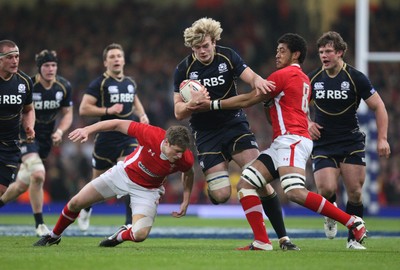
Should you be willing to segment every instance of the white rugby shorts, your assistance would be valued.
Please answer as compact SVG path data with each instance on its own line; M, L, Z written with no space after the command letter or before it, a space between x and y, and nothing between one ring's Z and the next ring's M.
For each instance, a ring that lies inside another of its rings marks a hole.
M306 164L311 154L313 143L311 139L297 135L282 135L276 138L275 138L270 147L261 152L268 155L272 158L275 168L278 169L279 167L288 166L306 169Z
M149 189L141 186L133 182L129 178L124 170L123 161L121 161L97 178L91 181L95 189L106 199L114 197L119 198L126 195L130 196L130 200L133 215L138 214L142 214L155 217L160 198L165 192L165 190L163 186L153 189Z

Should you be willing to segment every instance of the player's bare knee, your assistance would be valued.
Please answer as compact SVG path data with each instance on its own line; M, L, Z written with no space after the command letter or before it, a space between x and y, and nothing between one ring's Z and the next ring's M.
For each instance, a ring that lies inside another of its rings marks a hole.
M31 183L32 185L36 185L43 186L45 179L44 172L42 171L37 171L33 173L32 172L31 179Z
M86 206L81 203L79 197L75 196L68 202L68 209L73 212L78 212L82 209L86 207Z
M211 196L214 200L215 201L219 203L223 203L229 200L231 196L231 186L227 187L226 187L216 190L209 190L209 196Z

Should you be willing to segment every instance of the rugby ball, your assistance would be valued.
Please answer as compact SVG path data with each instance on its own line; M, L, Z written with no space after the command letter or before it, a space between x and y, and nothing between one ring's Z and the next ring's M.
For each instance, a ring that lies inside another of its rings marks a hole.
M201 83L199 82L200 81L187 79L187 80L182 81L179 88L180 90L180 94L184 102L189 102L191 99L191 89L193 88L194 91L199 91L202 87Z

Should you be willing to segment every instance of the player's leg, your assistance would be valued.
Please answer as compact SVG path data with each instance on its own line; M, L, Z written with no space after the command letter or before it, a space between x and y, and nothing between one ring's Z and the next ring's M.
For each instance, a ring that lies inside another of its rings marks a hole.
M20 156L20 148L16 143L11 145L5 144L0 144L0 154L1 152L0 159L0 197L4 194L11 183L15 181L16 172L19 164ZM0 199L0 207L4 205Z
M2 202L2 206L8 203L9 202L13 201L18 198L21 194L28 190L30 182L29 175L25 180L21 178L17 178L17 180L9 185L6 191L0 198ZM23 165L21 165L20 170L23 169Z
M44 222L42 210L43 210L43 187L45 179L45 168L41 159L37 152L27 154L22 157L23 162L17 176L17 181L21 180L26 183L30 182L29 187L29 196L33 214L35 221L35 231L38 236L42 236L47 234L50 232Z
M260 189L256 189L260 198L264 212L270 221L278 237L280 247L284 250L300 250L297 246L291 242L287 234L283 218L282 208L276 192L270 184L266 184ZM232 159L239 165L241 166L243 171L257 158L262 164L265 171L263 175L267 175L267 181L271 181L279 177L279 175L270 156L265 154L260 154L258 150L254 135L246 128L247 136L241 136L240 139L236 140L234 150L241 149L246 149L232 155Z
M231 185L229 177L228 168L227 162L221 162L204 172L208 188L208 195L211 202L216 205L219 204L224 203L230 199L231 195Z
M320 194L330 202L336 205L336 195L340 170L338 167L337 161L333 159L320 157L321 158L313 158L314 178L318 194ZM336 237L337 231L337 226L336 221L327 217L324 217L324 228L325 234L327 238L332 239Z
M100 242L99 246L104 247L114 247L125 241L140 242L144 241L148 237L154 222L160 197L164 192L164 188L156 189L146 189L132 182L129 184L132 212L132 225L123 225L112 235Z
M262 188L268 183L264 175L270 179L272 178L267 170L259 160L256 160L242 172L241 178L237 186L238 192L238 199L244 211L247 220L254 234L254 240L252 244L242 248L237 248L240 250L271 250L273 249L265 227L263 212L263 208L258 194L256 190Z
M364 221L359 217L350 215L337 207L320 195L310 191L305 188L305 180L304 171L300 171L303 169L298 168L280 167L279 171L281 175L281 184L284 191L290 200L315 212L333 219L339 222L352 231L357 242L361 243L367 236L367 234Z
M225 134L224 130L217 130L213 131L196 131L194 138L198 152L198 161L203 172L207 183L207 190L210 201L214 204L224 203L230 199L231 195L231 184L229 179L228 166L228 161L230 160L230 156L226 156L224 152L225 141Z
M96 189L94 184L97 179L95 179L84 186L64 207L55 226L52 231L48 234L43 236L40 240L35 243L34 246L48 246L52 245L57 244L61 241L61 235L67 227L75 221L78 216L81 209L90 205L97 202L104 200L105 197ZM114 192L104 183L101 185L104 190L104 194L111 194Z
M90 219L92 211L93 211L92 206L93 205L90 205L80 211L79 215L77 220L79 229L82 231L87 231L90 225ZM92 171L92 179L95 179L105 172L107 169L100 170L93 168Z
M54 244L58 244L61 240L61 235L67 227L73 223L77 218L81 210L95 203L111 198L113 198L118 195L121 196L128 194L127 182L131 182L128 178L123 168L123 164L118 164L110 170L85 185L64 207L54 228L49 234L42 237L39 241L34 244L34 246L49 246Z
M364 209L362 198L362 188L365 181L366 170L364 165L357 165L353 164L341 163L341 169L343 178L343 182L347 193L348 200L346 206L346 212L351 215L359 216L363 219ZM352 231L349 229L347 242L346 247L352 249L367 249L356 241Z

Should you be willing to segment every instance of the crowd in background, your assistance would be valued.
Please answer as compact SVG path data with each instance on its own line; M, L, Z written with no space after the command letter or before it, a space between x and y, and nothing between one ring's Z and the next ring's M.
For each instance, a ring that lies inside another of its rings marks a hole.
M77 9L64 4L50 4L44 1L34 8L8 8L2 5L0 39L11 39L20 46L20 68L30 75L36 72L34 55L45 48L57 50L59 60L59 73L70 80L73 86L74 116L73 128L80 127L98 120L80 117L78 111L81 98L88 83L103 72L102 51L105 46L114 42L122 44L126 54L125 74L134 77L139 87L138 93L151 123L165 128L176 123L187 125L187 122L178 122L174 119L172 78L174 70L179 61L191 51L183 45L183 30L200 17L211 17L220 21L223 27L222 40L217 44L229 46L237 50L246 62L254 70L265 77L275 69L275 42L279 36L286 32L296 32L307 38L309 45L308 56L303 68L306 73L320 65L315 44L317 38L323 32L309 33L307 15L288 7L283 10L278 1L261 1L256 5L237 4L216 8L194 8L190 6L170 6L157 7L143 1L120 1L116 6L81 8ZM384 101L389 114L389 142L393 153L389 160L382 159L379 179L380 201L381 205L400 205L400 144L398 139L400 132L399 79L400 63L369 63L369 77ZM55 148L46 163L48 169L45 187L53 200L67 200L74 194L90 179L92 144L75 144L68 142L65 135L63 146ZM370 11L370 51L398 51L400 42L400 30L394 22L400 12L381 4ZM331 29L340 33L350 46L344 61L354 66L355 22L355 9L347 6L341 9ZM256 135L261 150L267 147L271 140L271 130L267 123L261 105L246 109L253 131ZM209 203L204 191L204 180L198 168L192 199L193 203ZM180 186L178 178L170 177L166 187L168 191L163 202L178 203L181 199L178 190ZM240 169L232 167L231 171L232 183L240 176ZM311 171L309 171L308 189L314 190ZM236 202L235 193L231 202Z

